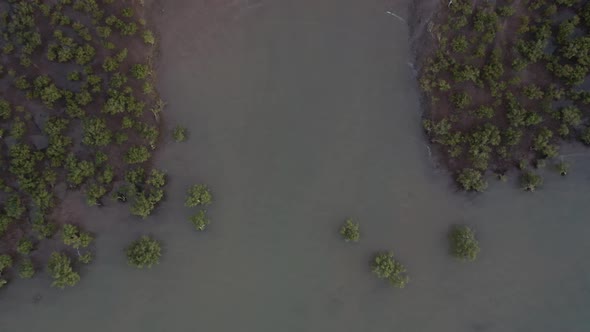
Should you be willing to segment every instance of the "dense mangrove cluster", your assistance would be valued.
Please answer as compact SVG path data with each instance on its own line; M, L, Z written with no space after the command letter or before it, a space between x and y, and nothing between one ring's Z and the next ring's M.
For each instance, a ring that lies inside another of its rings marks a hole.
M550 163L564 176L570 166L559 158L559 144L564 141L580 141L590 146L590 128L587 114L590 110L590 93L586 83L590 68L590 2L578 0L506 0L490 1L456 0L442 7L430 30L436 45L430 57L425 61L420 78L421 87L430 101L423 124L433 144L437 146L446 164L455 174L460 187L466 190L483 191L487 188L486 173L496 173L500 179L505 179L505 173L512 168L519 168L521 188L532 191L543 183L536 169Z
M141 2L106 0L59 0L53 1L31 0L8 0L0 3L0 169L2 175L0 182L0 251L2 255L0 287L9 278L19 275L23 278L32 278L36 267L47 262L47 270L54 278L54 285L60 287L74 285L80 278L74 268L77 263L89 263L93 256L87 248L92 243L92 236L78 227L79 220L59 220L52 213L66 189L84 191L88 206L99 206L112 201L129 202L131 213L141 217L147 217L164 197L165 173L150 167L150 159L159 139L159 117L164 105L154 87L152 59L156 38L147 27ZM58 231L61 244L53 253L35 252L42 241L50 241Z

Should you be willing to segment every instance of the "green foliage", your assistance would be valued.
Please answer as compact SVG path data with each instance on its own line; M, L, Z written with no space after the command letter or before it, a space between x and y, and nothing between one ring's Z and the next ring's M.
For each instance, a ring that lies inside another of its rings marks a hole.
M200 231L204 231L210 222L206 215L206 211L202 210L197 213L197 214L190 217L190 222L192 223L196 230Z
M68 74L67 79L70 81L79 81L80 79L80 73L77 71L73 71L69 73Z
M475 232L467 226L456 226L452 228L450 233L449 238L451 246L451 251L453 255L457 258L461 260L465 260L474 261L477 257L480 251L479 244L475 236Z
M102 174L100 174L97 178L98 181L103 184L109 184L113 181L114 177L114 171L112 166L108 165L109 166L106 166Z
M72 155L69 155L66 160L66 168L68 172L67 178L70 183L76 186L81 184L88 178L94 175L96 170L93 163L85 160L79 161Z
M495 112L493 108L494 107L483 105L482 105L475 109L473 113L477 118L482 119L490 119L494 116Z
M533 150L540 152L544 157L551 158L557 155L557 146L550 144L551 138L553 137L553 133L549 129L545 128L541 128L538 133L533 140Z
M5 120L9 119L11 116L12 111L11 108L10 104L5 99L1 98L0 99L0 119Z
M20 196L17 194L12 194L6 200L4 209L7 216L14 219L19 219L27 209L25 207L21 200Z
M577 126L581 124L582 122L582 113L577 107L573 106L567 106L569 107L565 107L560 110L560 116L563 123L564 124L570 126Z
M144 43L145 43L149 45L154 45L156 41L156 40L153 34L150 30L144 30L142 36Z
M384 252L377 254L373 260L372 265L372 271L378 278L383 279L388 279L391 284L395 287L400 288L404 288L407 284L409 282L409 278L406 274L406 269L400 262L396 261L393 257L393 253Z
M95 183L88 185L87 194L87 203L90 207L91 206L101 205L100 201L103 196L106 195L107 191L105 187L99 184Z
M78 260L80 263L85 264L89 264L93 260L93 256L91 252L86 252L86 253L79 255Z
M0 236L3 236L6 232L8 229L8 228L14 221L13 219L9 217L4 214L0 214Z
M0 254L0 274L6 269L12 267L13 261L11 256L7 254Z
M566 44L570 41L570 37L574 32L576 28L580 21L579 16L576 15L570 19L562 21L558 28L557 38L557 42L560 44Z
M502 54L501 50L497 47L491 54L489 62L484 65L481 75L483 79L490 83L498 81L504 73L504 67L502 61Z
M87 44L85 44L85 45L77 47L75 53L75 62L80 65L84 65L88 64L92 62L96 54L96 50L91 46Z
M81 231L77 226L69 224L64 224L62 234L63 244L70 246L75 249L86 248L93 241L93 237L89 234L91 233Z
M25 133L26 127L25 129L25 124L22 120L18 119L15 119L15 120L12 124L10 135L11 136L16 139L21 139Z
M531 84L524 87L524 95L528 98L532 100L539 100L543 98L544 94L540 87L537 86L533 84Z
M82 142L87 145L92 146L96 146L101 147L110 144L112 137L111 131L107 127L105 118L101 118L91 117L93 118L88 118L83 121L84 136L83 137Z
M106 72L113 72L119 69L119 62L117 62L117 60L111 57L106 57L104 60L102 67Z
M345 223L341 228L340 230L340 234L342 235L346 242L352 241L353 242L357 242L360 238L360 228L359 223L354 222L352 219L347 219Z
M186 136L187 132L186 128L180 126L176 126L173 131L172 135L173 139L177 142L183 142L186 140Z
M156 264L158 264L161 256L161 247L159 243L155 240L147 236L142 236L141 238L131 243L131 245L127 248L126 253L128 260L129 264L137 268L142 268L146 267L149 268Z
M156 206L162 199L164 195L164 191L160 189L156 189L148 192L135 192L134 197L134 201L131 207L131 214L145 218L150 215L153 210Z
M198 184L200 185L195 185L189 188L185 202L185 206L189 207L193 207L201 205L207 205L211 204L213 198L211 193L207 186L202 184Z
M556 165L557 169L561 176L563 176L567 175L570 167L570 164L566 162L562 161Z
M18 243L17 246L17 252L22 255L29 255L32 250L33 250L34 246L31 240L30 240L26 238L21 238Z
M33 264L30 258L25 258L20 264L18 270L19 277L23 279L28 279L32 278L35 274L35 269Z
M585 128L581 136L580 135L580 139L584 144L589 145L590 145L590 128Z
M515 9L513 6L501 6L497 8L497 11L499 16L508 17L514 15L516 10Z
M156 169L152 169L149 177L146 183L156 188L163 188L166 183L166 174L162 171Z
M464 82L470 81L474 83L478 83L480 78L480 70L474 66L468 65L458 65L453 68L452 72L454 80L459 83Z
M472 99L471 98L466 92L460 92L453 94L451 99L454 105L459 109L464 109L471 104Z
M125 181L129 183L129 184L138 185L144 182L145 176L145 171L144 169L140 167L136 167L136 168L128 170L126 174L125 175Z
M484 180L482 175L479 171L469 168L465 168L458 174L457 181L465 191L474 191L483 192L487 187L487 181Z
M453 39L452 43L452 47L455 52L462 53L466 52L469 46L469 43L467 39L464 35L460 35Z
M145 146L132 146L134 147L130 147L125 156L125 160L128 164L132 164L141 163L146 161L150 158L151 154Z
M543 182L543 179L538 175L531 172L525 172L521 175L520 182L521 188L526 191L530 191L532 192L536 190Z
M131 73L135 79L144 79L150 75L151 71L148 65L142 64L135 64L131 69Z
M38 233L38 239L50 238L55 233L56 229L56 225L45 221L43 217L43 215L39 215L34 219L32 228L33 230L34 231Z
M57 287L62 289L68 286L74 286L79 282L80 278L79 274L73 271L70 258L63 253L53 252L50 257L48 264L48 269L51 275L54 280L51 286Z

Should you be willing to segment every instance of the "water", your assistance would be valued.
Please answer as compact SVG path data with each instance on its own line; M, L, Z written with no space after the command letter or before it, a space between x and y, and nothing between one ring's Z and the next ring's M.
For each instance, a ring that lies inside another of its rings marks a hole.
M181 124L190 129L190 141L180 144L167 142L157 157L158 166L168 171L170 182L167 200L154 217L141 222L116 205L67 217L86 221L97 234L97 261L83 270L81 284L65 291L48 288L50 281L46 276L26 282L15 282L0 293L0 332L53 331L210 331L436 331L447 332L488 331L590 331L590 263L589 181L590 153L569 157L574 163L567 180L548 170L544 189L531 195L514 189L514 183L492 182L488 194L476 196L455 192L448 175L432 166L420 129L419 97L412 74L407 26L386 10L407 19L407 1L311 0L237 1L165 0L158 19L162 51L159 68L160 90L168 102L166 128ZM214 190L216 202L208 211L213 221L206 233L195 233L186 220L192 211L183 207L184 192L191 183L207 182ZM145 272L127 267L122 248L141 233L152 233L165 244L162 264ZM455 223L470 223L477 229L482 249L479 261L463 265L447 255L446 231ZM412 281L405 290L394 289L371 275L368 261L379 250L392 250L407 267ZM337 232L340 225L350 215L361 222L362 238L359 244L344 243ZM83 204L81 197L70 195L68 204Z

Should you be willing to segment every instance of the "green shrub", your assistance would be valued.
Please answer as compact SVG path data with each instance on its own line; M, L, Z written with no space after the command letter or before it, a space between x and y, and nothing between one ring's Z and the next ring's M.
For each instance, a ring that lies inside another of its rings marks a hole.
M134 195L134 201L131 207L131 214L145 218L150 215L156 206L161 200L163 198L164 194L163 190L159 189L155 189L148 192L136 192Z
M457 181L465 191L475 191L482 192L486 189L488 184L483 178L481 172L470 168L465 168L458 174Z
M119 64L116 59L115 59L111 57L106 57L104 60L102 67L107 72L112 72L116 71L119 67Z
M48 264L48 269L51 275L54 280L52 286L64 289L67 286L74 286L79 282L80 278L79 274L73 271L70 258L63 253L53 252L50 257Z
M62 234L63 244L70 246L75 249L86 248L93 241L93 237L89 234L91 233L81 231L77 226L69 224L64 224Z
M160 188L164 186L166 183L166 174L162 171L156 169L152 169L149 177L146 183L156 188Z
M186 128L180 126L176 126L173 131L172 135L173 139L177 142L184 142L186 139L186 135L187 131Z
M10 117L12 112L11 107L9 102L2 98L0 98L0 119L4 120L8 120Z
M193 207L201 205L207 205L211 204L212 200L212 195L210 191L206 185L201 184L199 185L195 185L189 188L185 202L185 206L189 207Z
M469 46L469 43L467 39L464 35L459 35L453 39L452 44L451 43L453 50L454 51L458 53L462 53L466 52Z
M566 125L571 126L576 126L582 123L582 113L577 107L573 106L569 106L561 109L560 113L562 122Z
M143 163L149 159L151 155L146 146L134 146L130 147L125 156L125 161L129 164Z
M91 206L101 205L100 201L103 196L106 195L107 191L105 187L99 184L95 183L88 185L87 194L87 203L90 207Z
M33 277L35 273L34 265L33 264L30 258L25 258L20 264L18 269L19 277L23 279L29 279Z
M156 41L154 36L152 32L149 30L145 30L142 35L144 43L145 43L149 45L154 45Z
M377 254L373 260L372 265L372 271L378 278L383 279L387 279L395 287L400 288L404 288L407 284L409 282L409 278L406 274L406 268L399 262L393 259L393 253L387 253L385 252Z
M34 246L31 240L30 240L26 238L21 238L18 243L17 246L17 252L20 254L25 255L29 255L32 250L33 250Z
M156 264L158 264L161 256L161 247L159 243L155 240L147 236L142 236L141 238L135 241L127 248L126 253L128 260L129 264L137 268L142 268L146 267L149 268Z
M0 274L6 269L12 267L13 263L12 257L10 255L6 254L0 254Z
M135 64L131 69L131 74L137 79L144 79L151 74L150 69L148 65L142 64Z
M454 256L459 259L464 260L474 261L479 253L480 249L479 244L475 236L475 232L467 226L456 226L452 228L449 236L451 247L451 251Z
M556 165L557 169L561 176L563 176L567 175L570 167L570 164L566 162L562 161Z
M129 184L138 185L144 182L145 178L145 171L144 169L140 167L136 167L127 171L125 175L125 181L129 183Z
M531 172L524 172L521 176L520 180L521 188L526 191L535 191L538 186L542 185L543 181L543 179L538 175Z
M501 6L497 8L498 15L505 17L509 17L514 15L516 11L516 9L512 6Z
M78 261L83 264L88 264L93 260L93 256L91 252L87 252L83 254L79 254Z
M83 121L83 128L84 132L82 142L87 145L92 146L96 146L101 147L110 144L112 137L112 132L108 129L105 118L101 118L91 117L93 118L88 118Z
M348 219L345 223L341 228L340 230L340 234L341 234L347 243L349 241L356 242L360 239L360 228L359 224L354 222L352 219Z
M68 171L67 179L72 185L76 186L81 184L88 178L95 174L95 168L93 163L85 160L77 161L74 156L69 156L66 160L66 167Z
M484 105L482 105L475 109L473 113L477 118L484 119L490 119L494 116L495 112L493 107Z
M190 217L190 222L192 223L196 230L200 231L204 231L210 222L206 215L206 211L202 210L197 213L197 214Z
M14 219L19 219L27 209L25 207L21 200L20 196L17 194L11 194L6 200L4 209L7 216Z
M590 128L585 128L583 132L580 137L580 139L584 144L589 145L590 145Z
M453 94L451 99L452 99L453 104L459 109L463 109L470 105L471 103L471 96L464 92L459 92L454 94Z

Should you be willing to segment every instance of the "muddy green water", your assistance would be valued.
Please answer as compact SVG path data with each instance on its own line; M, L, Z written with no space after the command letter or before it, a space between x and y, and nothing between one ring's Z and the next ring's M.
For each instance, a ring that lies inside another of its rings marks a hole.
M190 129L190 140L182 145L166 142L156 161L171 176L167 202L150 218L141 222L116 205L71 216L88 222L98 235L96 262L82 270L82 282L74 288L62 291L49 288L46 275L27 282L15 282L0 293L0 332L73 331L100 332L250 331L255 332L300 331L396 331L415 332L520 331L575 332L590 331L590 180L587 174L590 158L584 154L567 157L575 163L567 180L549 172L543 190L533 194L520 192L510 183L491 182L491 191L476 197L455 192L447 175L433 166L421 135L419 98L411 70L407 26L385 10L407 18L407 2L370 0L316 0L232 1L166 0L158 19L162 50L159 68L160 88L168 103L166 128L181 123ZM212 185L217 200L209 212L213 221L207 233L195 233L185 220L190 214L182 202L187 186L203 181ZM451 224L468 222L477 228L483 250L478 262L461 265L447 255L446 232ZM122 249L129 241L144 232L153 234L166 245L162 264L146 272L127 267ZM377 250L393 250L410 271L411 283L403 290L394 289L370 275L368 261ZM361 222L362 238L359 244L344 244L337 232L342 220L351 215Z

